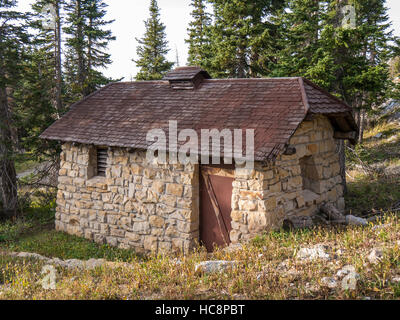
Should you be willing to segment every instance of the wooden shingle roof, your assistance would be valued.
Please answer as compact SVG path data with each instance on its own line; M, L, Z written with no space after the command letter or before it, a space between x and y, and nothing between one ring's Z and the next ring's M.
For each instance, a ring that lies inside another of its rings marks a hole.
M191 90L174 90L168 81L123 82L110 84L72 106L68 112L45 131L40 137L47 139L96 145L145 149L154 143L146 141L147 132L152 129L163 129L168 136L169 120L177 120L178 130L193 129L200 134L200 129L255 129L255 160L260 161L272 160L286 148L289 139L309 114L325 114L331 119L336 130L346 132L357 130L349 106L303 78L234 79L218 80L207 79L205 75L200 84ZM199 74L193 70L185 70L192 73ZM179 80L175 74L174 80Z

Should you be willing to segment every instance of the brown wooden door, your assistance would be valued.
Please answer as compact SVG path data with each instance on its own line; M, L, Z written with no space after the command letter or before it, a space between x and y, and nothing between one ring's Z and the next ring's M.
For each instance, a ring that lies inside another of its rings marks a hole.
M202 166L200 176L200 242L206 247L208 252L212 252L216 245L222 247L226 246L230 244L231 218L231 209L232 187L233 177L226 174L221 174L220 169L216 168Z

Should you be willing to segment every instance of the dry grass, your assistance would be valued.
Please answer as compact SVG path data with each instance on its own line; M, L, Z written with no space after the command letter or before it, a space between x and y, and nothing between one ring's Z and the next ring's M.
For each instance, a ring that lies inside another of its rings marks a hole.
M242 248L231 252L219 250L210 256L200 249L187 256L152 256L147 259L135 257L130 260L130 265L105 266L92 270L70 270L57 267L57 284L55 290L43 290L41 283L43 262L10 257L6 255L0 256L0 299L362 299L366 297L373 299L396 299L400 297L400 283L391 282L393 278L400 276L400 229L397 217L388 215L383 222L391 225L379 230L373 229L372 225L368 227L361 227L338 230L315 229L295 233L277 232L258 237ZM339 284L337 289L330 289L321 284L322 277L333 277L344 265L352 264L360 276L356 291L344 291ZM196 263L206 260L232 260L239 261L238 267L219 274L195 274ZM296 252L302 247L309 247L317 244L324 244L330 247L330 261L318 260L306 262L296 258ZM384 248L384 256L378 264L371 264L367 258L371 250L376 247ZM282 269L282 261L287 262L287 269Z

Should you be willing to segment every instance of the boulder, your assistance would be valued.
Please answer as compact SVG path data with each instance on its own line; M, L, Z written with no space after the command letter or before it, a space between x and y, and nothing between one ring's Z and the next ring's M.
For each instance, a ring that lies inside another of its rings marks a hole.
M325 251L329 248L327 246L320 244L318 244L313 247L309 248L301 248L298 252L296 256L298 258L302 260L311 261L316 259L329 260L331 256Z
M200 263L195 266L195 273L199 274L203 273L207 274L212 273L220 273L228 270L233 268L237 266L237 262L235 261L205 261Z
M344 218L346 219L346 223L347 225L360 226L366 226L368 225L368 221L365 219L351 215L348 215Z

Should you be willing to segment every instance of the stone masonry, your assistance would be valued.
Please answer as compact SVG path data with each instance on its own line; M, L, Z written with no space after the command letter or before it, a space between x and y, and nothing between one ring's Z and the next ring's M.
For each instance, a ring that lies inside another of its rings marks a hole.
M345 207L339 161L333 129L328 119L323 116L318 116L312 121L304 121L290 140L290 146L296 148L296 154L290 156L280 155L275 162L267 165L256 162L255 170L251 171L240 169L235 170L235 180L233 184L232 209L232 224L231 241L235 243L241 240L247 240L262 232L281 228L285 218L292 216L309 216L316 212L321 204L325 202L332 202L342 211ZM302 172L301 163L302 158L312 160L311 172ZM308 186L311 190L304 187L303 175L309 175L312 179Z
M190 164L186 165L177 164L161 165L147 162L145 150L130 152L123 148L108 148L108 166L105 177L96 177L96 148L88 145L64 143L59 174L59 189L57 197L56 229L102 243L106 243L123 248L132 248L139 252L163 252L180 251L187 252L196 245L199 239L199 166ZM341 183L339 163L332 127L328 119L323 116L317 116L314 120L303 122L290 141L290 146L295 147L297 152L290 156L280 155L274 163L256 163L254 170L236 168L232 199L232 224L231 241L235 243L249 239L260 233L281 227L285 217L296 215L312 215L323 202L333 202L339 209L344 210L343 189Z
M94 173L95 157L90 155L96 150L89 146L66 143L63 147L59 177L59 188L57 200L56 229L93 240L99 243L106 243L123 248L134 248L137 252L150 251L188 251L195 243L199 236L198 185L198 167L193 165L155 165L146 163L146 152L140 152L128 153L127 149L115 148L108 151L108 167L105 177L90 176Z

